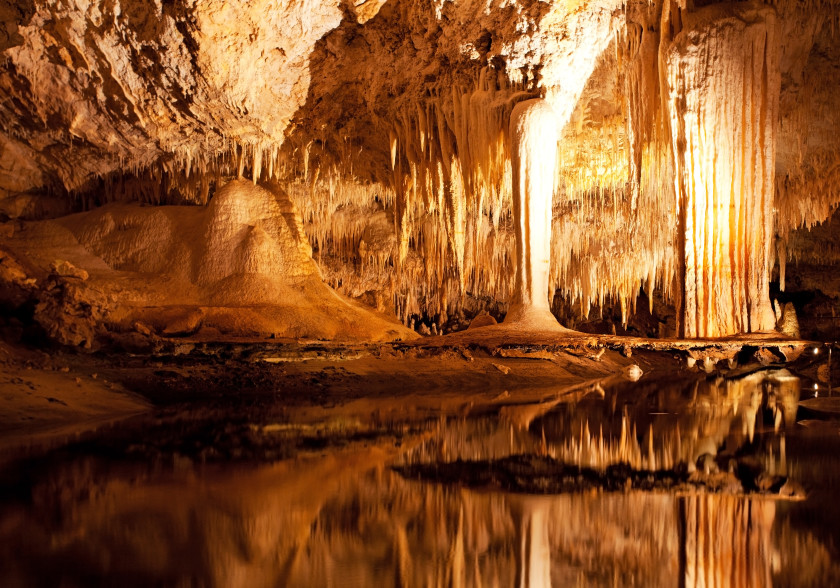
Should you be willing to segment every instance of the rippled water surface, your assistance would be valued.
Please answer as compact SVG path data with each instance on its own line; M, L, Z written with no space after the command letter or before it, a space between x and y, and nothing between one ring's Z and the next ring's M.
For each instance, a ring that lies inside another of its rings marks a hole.
M313 412L280 410L267 400L238 405L173 408L104 429L51 450L7 460L0 471L0 564L4 586L60 585L185 586L840 586L840 427L836 421L797 408L804 386L790 372L761 371L736 379L705 378L561 391L503 391L485 404L441 402L442 409L358 404Z

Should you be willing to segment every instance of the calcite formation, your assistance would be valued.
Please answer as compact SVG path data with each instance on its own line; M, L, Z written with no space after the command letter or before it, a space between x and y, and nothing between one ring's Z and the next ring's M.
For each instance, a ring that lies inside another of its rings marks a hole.
M660 334L704 337L772 330L771 280L784 290L790 274L786 262L805 254L799 230L826 222L840 203L838 93L834 90L840 71L837 0L715 3L660 0L495 1L371 0L366 2L290 0L175 2L47 0L3 5L0 15L0 214L11 219L51 219L117 202L196 206L212 209L232 179L286 192L300 214L298 230L312 248L312 258L328 285L422 329L438 329L456 318L486 310L519 313L524 295L545 314L555 298L585 316L615 303L626 325L640 295L674 307L678 321ZM265 226L255 226L221 266L209 261L227 235L195 232L195 286L233 275L254 275L254 266L283 275ZM538 161L547 175L538 222L517 206L521 161ZM517 113L534 99L552 111L525 141L517 128ZM163 246L149 246L138 263L150 272L168 272L172 254ZM171 231L164 208L141 222L141 234ZM523 255L537 223L550 244L546 255ZM130 232L109 235L106 248L123 251L137 238ZM246 299L250 305L271 304L271 291L256 287Z
M0 267L8 267L10 281L39 301L34 318L54 340L71 346L94 347L110 332L139 334L145 337L196 335L200 337L238 336L305 339L368 340L411 339L415 333L339 295L324 284L301 228L297 210L280 188L272 191L243 180L233 180L218 190L208 207L183 206L143 207L136 204L117 203L54 220L23 223L5 241L6 249ZM126 343L137 345L136 336Z
M506 322L522 322L527 324L554 323L548 301L549 291L548 284L551 247L551 207L556 175L556 117L550 105L543 100L531 100L518 103L511 115L511 139L513 144L512 175L516 245L516 266L517 270L515 288Z
M691 337L772 330L775 323L769 297L769 274L772 263L775 144L780 81L778 35L774 9L749 4L735 8L712 6L683 17L680 31L674 38L666 55L669 94L668 101L675 167L675 178L680 232L684 231L683 278L684 282L683 315L685 335Z

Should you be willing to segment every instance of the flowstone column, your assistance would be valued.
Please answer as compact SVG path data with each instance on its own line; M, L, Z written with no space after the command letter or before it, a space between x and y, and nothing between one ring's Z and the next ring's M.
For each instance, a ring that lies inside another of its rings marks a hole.
M675 188L678 200L680 230L684 232L682 334L687 337L714 337L740 333L772 330L776 324L769 297L769 275L772 263L773 215L776 133L780 84L775 10L762 5L748 3L725 6L715 5L682 15L682 29L675 37L665 57L671 136L675 167Z
M521 324L529 329L540 328L562 329L551 313L549 301L549 268L551 249L552 202L556 176L557 130L558 126L555 114L550 104L541 98L518 103L511 113L510 132L512 155L514 217L516 237L516 265L517 271L514 295L504 324Z

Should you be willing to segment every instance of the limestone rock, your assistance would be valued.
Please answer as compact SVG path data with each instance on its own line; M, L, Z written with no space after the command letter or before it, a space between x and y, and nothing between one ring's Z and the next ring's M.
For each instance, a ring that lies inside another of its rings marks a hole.
M254 2L161 3L131 0L117 4L37 2L7 25L15 30L0 46L5 49L0 88L5 97L1 118L17 122L19 130L6 136L9 145L0 150L0 191L41 185L46 174L55 175L68 188L80 187L94 175L104 175L123 165L145 167L165 155L187 162L201 151L222 151L231 137L245 145L280 141L294 111L305 101L309 82L306 59L322 35L339 24L342 16L338 0L312 3L295 0L261 0ZM15 176L25 182L14 187L2 182L3 170L16 167L33 171Z
M67 278L75 278L84 281L88 279L89 274L86 270L78 268L68 261L61 260L57 260L50 264L51 274L58 277Z
M639 380L643 374L643 370L636 364L633 364L624 368L623 373L624 377L629 380L635 382Z
M256 186L247 181L233 180L218 191L209 206L149 207L119 204L51 221L27 222L6 241L15 252L23 251L48 274L44 288L27 293L38 298L35 319L59 343L90 348L104 331L136 331L146 337L153 332L180 337L211 333L229 336L382 340L417 337L413 332L390 320L337 295L322 282L294 206L282 190ZM26 275L0 257L0 269L9 275L8 283L22 284ZM27 296L18 296L20 304Z
M51 275L44 287L38 294L38 301L34 311L34 319L44 330L51 339L63 345L78 347L90 350L96 348L98 335L104 331L102 322L109 308L107 297L103 292L74 277L66 277L58 275Z
M796 339L800 338L800 333L799 324L795 308L793 303L789 302L783 305L780 313L777 313L777 317L776 330L783 334Z
M32 297L37 288L37 280L29 275L25 269L7 252L0 249L0 303L11 308L19 307Z
M502 364L494 363L492 363L493 367L497 369L500 372L505 375L507 375L511 372L511 368Z
M196 282L209 285L229 276L238 274L279 275L291 280L298 278L318 275L318 271L311 257L311 249L298 224L296 211L290 200L281 192L272 192L243 180L234 180L217 192L204 213L204 233L199 241L203 248L196 260L198 264Z
M476 316L470 323L468 329L475 329L483 327L498 324L495 318L485 311Z
M204 312L199 308L185 313L185 314L177 316L165 326L161 333L165 336L184 336L193 334L197 332L201 326Z
M761 348L754 353L754 357L759 363L763 365L767 365L778 362L779 358L775 354L769 350L765 348Z

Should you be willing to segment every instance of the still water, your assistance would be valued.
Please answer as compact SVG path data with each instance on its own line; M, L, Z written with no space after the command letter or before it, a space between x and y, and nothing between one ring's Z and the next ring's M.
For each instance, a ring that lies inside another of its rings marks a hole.
M384 410L374 402L311 413L273 410L256 400L247 405L171 408L100 431L50 450L6 461L0 468L0 569L2 586L676 586L840 586L840 423L798 410L798 399L813 394L792 374L778 369L730 379L697 378L534 393L502 392L490 402L418 411Z

